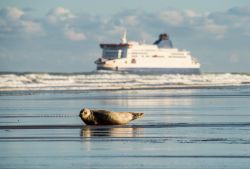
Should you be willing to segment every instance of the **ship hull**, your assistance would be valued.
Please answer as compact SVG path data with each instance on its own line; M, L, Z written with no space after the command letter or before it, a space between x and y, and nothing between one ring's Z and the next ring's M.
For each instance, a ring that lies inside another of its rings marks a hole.
M172 74L199 74L201 73L199 68L118 68L102 67L97 67L97 70L107 70L120 71L136 73L155 73Z

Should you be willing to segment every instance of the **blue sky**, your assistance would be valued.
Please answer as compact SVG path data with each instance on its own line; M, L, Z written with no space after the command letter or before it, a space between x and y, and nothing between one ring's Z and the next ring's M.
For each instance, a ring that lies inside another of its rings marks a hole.
M203 72L250 72L250 4L249 0L225 0L215 1L191 0L187 1L179 0L150 0L138 1L128 0L124 1L110 0L102 1L94 0L90 1L74 0L69 1L63 0L38 1L16 0L1 0L0 5L0 71L25 71L48 72L80 72L91 71L95 69L94 60L101 55L101 51L99 47L99 42L114 42L119 41L120 36L125 28L128 33L128 39L133 40L144 41L151 43L156 40L159 33L169 33L175 47L189 49L201 63Z

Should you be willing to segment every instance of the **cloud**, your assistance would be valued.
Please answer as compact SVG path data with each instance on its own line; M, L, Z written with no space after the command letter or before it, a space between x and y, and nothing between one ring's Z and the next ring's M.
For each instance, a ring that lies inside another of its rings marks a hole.
M63 7L58 7L50 10L45 17L39 18L33 18L23 10L16 7L9 7L1 10L0 15L0 21L1 31L10 32L16 32L34 34L43 34L48 33L48 36L57 32L57 36L66 36L69 40L77 41L86 40L86 32L95 39L106 39L97 34L106 34L115 37L113 34L119 34L127 29L129 34L133 34L133 37L138 38L143 38L147 37L151 39L155 33L163 30L171 32L176 32L176 34L186 34L184 33L205 36L207 32L209 36L215 39L221 39L233 31L238 31L235 29L241 29L244 34L248 35L250 31L249 7L235 7L223 12L205 13L197 13L191 10L185 10L183 11L175 9L169 9L155 13L147 13L143 11L133 10L123 11L115 15L108 17L85 15L75 15L70 10ZM108 36L107 39L111 39ZM212 34L215 36L210 36Z
M250 11L250 5L248 6L234 7L228 10L229 15L230 14L243 16L247 16L248 15L249 17Z
M8 35L13 36L13 35L18 36L22 36L24 33L37 36L37 35L41 35L44 33L43 29L42 24L28 16L23 10L16 7L9 7L1 9L0 10L0 35L6 37L8 37Z
M206 32L211 33L216 35L216 38L220 39L223 38L223 37L227 30L227 27L222 25L217 24L212 20L206 20L204 24L201 27L202 30Z
M227 26L227 30L228 34L231 34L238 33L238 35L243 35L247 34L250 30L250 6L246 6L242 7L234 7L226 11L222 12L216 12L212 13L207 17L213 20L214 22L218 24Z
M50 11L47 15L47 20L48 18L49 23L55 24L59 22L63 22L71 20L71 19L75 18L75 15L72 14L71 11L65 8L61 7L56 7L58 8L55 8L51 10Z
M73 14L70 10L63 7L56 7L58 8L51 9L48 13L46 17L47 22L48 20L49 25L47 25L48 31L49 32L53 32L52 34L55 35L54 32L58 32L60 32L56 34L59 36L63 36L67 38L68 40L73 41L82 41L86 39L86 35L82 32L80 27L77 26L79 25L75 23L79 20L77 20L79 17Z
M72 29L68 29L65 31L65 35L69 40L74 41L81 41L86 39L86 38L85 34L81 32L77 32Z
M42 27L40 23L38 23L31 21L23 21L21 22L24 30L25 31L28 33L29 33L35 34L40 33L38 34L43 33L43 31Z
M6 15L6 17L13 20L17 20L21 18L19 17L21 17L25 14L24 11L16 7L8 7L4 9L3 10L3 11Z
M111 33L109 34L122 34L125 30L126 32L126 27L122 26L115 26L107 32Z
M186 13L184 14L190 18L197 17L197 15L195 11L191 10L187 10L183 12Z
M100 16L88 14L75 14L69 9L62 7L58 7L50 10L42 16L32 16L33 11L28 11L16 7L0 8L0 40L4 37L11 45L18 42L27 43L25 39L33 40L34 44L29 44L31 48L37 43L39 47L43 51L54 54L58 49L63 47L65 51L75 52L76 47L80 54L88 56L92 53L100 52L98 47L98 43L103 42L119 42L122 33L127 29L127 34L128 40L145 41L148 43L152 43L158 38L158 34L165 32L169 34L175 46L182 48L183 47L196 52L195 55L201 57L197 59L211 60L213 56L221 56L214 60L219 68L224 66L224 61L229 63L240 64L242 59L245 59L241 55L244 51L244 57L248 54L250 39L250 7L235 7L225 11L200 13L190 10L167 9L155 12L148 12L141 10L125 10L116 14L108 16ZM230 51L237 53L237 55L230 55ZM12 50L10 44L7 50ZM239 51L233 51L233 49L239 49ZM223 63L222 66L217 64ZM87 58L95 60L95 58ZM88 54L83 52L88 51ZM15 52L18 54L18 50ZM217 60L223 60L220 62Z
M182 23L184 19L182 15L183 14L176 10L169 10L167 11L162 11L164 12L160 13L160 16L159 16L162 21L166 22L171 25L176 26L180 25Z
M191 10L182 11L170 9L172 10L162 11L159 16L158 15L159 20L167 24L168 27L176 31L176 28L180 30L187 30L191 31L191 33L195 34L199 34L203 32L216 35L214 37L217 39L223 38L225 33L227 32L227 28L226 23L216 23L216 21L212 18L208 16L210 15L206 13L202 14L198 14L195 12Z
M128 15L130 16L126 16L124 19L125 22L130 25L133 26L139 23L138 22L137 16L133 15Z

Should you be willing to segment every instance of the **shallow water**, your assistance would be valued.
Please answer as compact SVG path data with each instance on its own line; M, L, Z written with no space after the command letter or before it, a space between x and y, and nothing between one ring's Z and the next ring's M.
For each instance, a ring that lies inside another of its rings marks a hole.
M13 168L62 168L170 168L233 168L249 168L250 162L250 87L246 86L192 89L133 90L101 91L8 91L0 92L0 168L8 169ZM84 107L121 111L145 112L145 116L141 119L136 120L125 126L85 126L78 116L79 110Z
M250 86L250 74L236 73L211 73L196 75L165 74L132 74L124 72L100 71L84 73L75 74L44 73L0 73L0 91L63 91L67 90L74 91L79 90L83 91L108 90L120 90L143 89L156 89L197 88L212 88L236 86Z

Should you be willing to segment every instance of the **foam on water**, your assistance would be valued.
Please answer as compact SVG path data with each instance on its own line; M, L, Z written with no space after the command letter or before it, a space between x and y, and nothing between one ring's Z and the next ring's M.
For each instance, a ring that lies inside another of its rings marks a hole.
M26 73L22 74L14 73L4 73L0 74L0 91L21 91L30 90L34 91L47 90L110 90L133 89L152 89L167 88L204 87L204 88L208 87L239 86L245 86L250 85L250 74L237 74L225 73L217 74L209 73L211 74L191 75L186 75L154 74L149 75L143 74L134 74L111 72L92 72L94 73L71 74L35 73Z

